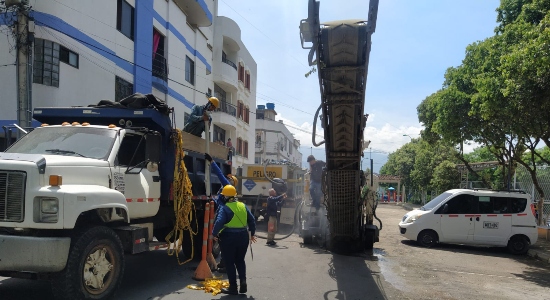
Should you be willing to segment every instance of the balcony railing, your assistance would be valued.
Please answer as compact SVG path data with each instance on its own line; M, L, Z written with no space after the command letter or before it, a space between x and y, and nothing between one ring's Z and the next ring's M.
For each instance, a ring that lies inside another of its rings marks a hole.
M228 114L234 117L236 117L236 108L232 105L231 104L224 101L220 101L220 105L215 111L223 112Z
M167 81L168 69L167 61L166 58L161 55L157 53L153 53L152 70L152 75L159 78L164 79L162 80Z
M222 62L227 64L234 68L236 71L237 69L237 67L235 63L225 58L222 58Z

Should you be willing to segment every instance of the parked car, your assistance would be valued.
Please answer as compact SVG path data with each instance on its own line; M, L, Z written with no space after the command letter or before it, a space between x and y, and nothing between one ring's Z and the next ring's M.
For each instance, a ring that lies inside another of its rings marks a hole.
M527 252L530 245L536 243L538 236L536 222L532 207L531 197L522 191L501 191L474 189L455 189L444 192L419 209L408 212L404 216L399 224L399 228L402 235L411 240L415 240L422 246L430 247L440 243L464 244L484 246L499 246L508 247L509 251L515 254L523 254Z

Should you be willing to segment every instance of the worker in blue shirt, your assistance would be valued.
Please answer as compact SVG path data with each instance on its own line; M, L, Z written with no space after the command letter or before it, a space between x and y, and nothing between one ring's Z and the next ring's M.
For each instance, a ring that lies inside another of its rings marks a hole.
M217 207L216 213L218 214L221 207L225 205L225 201L226 201L224 197L221 193L224 187L228 185L236 186L238 179L234 176L230 174L224 177L224 175L219 167L213 160L211 156L207 153L205 153L205 159L210 162L211 166L211 172L217 175L218 179L220 180L221 186L217 197L213 197ZM223 273L226 271L225 266L225 261L222 254L222 258L217 266L218 272Z
M255 231L256 229L254 217L250 211L244 203L237 201L236 197L237 193L236 189L231 185L225 185L221 191L222 199L225 205L220 207L214 226L213 232L214 240L218 241L220 245L222 257L226 265L226 270L229 282L229 288L222 289L222 293L229 294L247 293L245 257L249 243L256 242ZM240 289L237 291L237 272L238 272L240 283Z
M281 207L284 200L288 196L284 193L278 196L276 190L272 188L268 190L269 196L267 200L266 218L268 218L268 232L266 245L274 246L276 243L274 240L277 229L277 217L278 211Z
M196 136L201 137L205 129L205 121L211 121L211 117L208 116L207 111L212 111L219 107L219 100L215 97L210 97L207 104L202 106L198 105L194 105L191 113L185 125L184 126L183 131L187 132Z

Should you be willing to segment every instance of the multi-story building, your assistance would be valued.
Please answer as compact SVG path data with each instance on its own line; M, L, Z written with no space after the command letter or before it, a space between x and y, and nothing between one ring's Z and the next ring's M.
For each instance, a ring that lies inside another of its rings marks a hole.
M195 104L204 105L207 100L206 95L219 95L222 101L221 111L213 113L212 139L226 143L231 136L236 153L233 163L237 166L247 161L246 157L253 148L246 143L254 138L254 120L249 119L250 107L255 107L256 63L240 39L240 30L237 24L228 18L217 16L218 0L103 0L89 1L57 0L53 1L32 1L29 13L34 35L32 47L32 84L27 85L32 92L32 107L59 106L85 106L106 99L117 101L133 93L151 93L167 102L169 106L174 107L177 128L183 128L186 115ZM17 123L18 96L15 60L16 53L14 34L0 35L0 67L0 81L1 95L0 126ZM7 27L13 26L14 19L12 14L0 11L0 32L13 32Z
M276 163L282 163L287 162L301 166L302 162L302 154L299 150L300 146L300 141L296 139L281 120L275 121L276 114L274 103L268 103L265 105L257 105L256 114L255 163L259 164L266 160Z

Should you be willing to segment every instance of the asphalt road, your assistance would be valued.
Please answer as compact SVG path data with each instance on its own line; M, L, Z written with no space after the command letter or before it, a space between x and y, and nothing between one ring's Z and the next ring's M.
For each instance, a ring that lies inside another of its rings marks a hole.
M216 299L337 299L341 300L374 299L550 299L550 267L529 257L511 255L502 249L444 245L430 249L418 247L414 242L405 240L399 234L397 225L406 210L391 204L380 206L377 212L384 222L380 243L375 244L374 255L343 256L331 254L316 246L304 247L299 237L294 236L279 242L277 247L265 246L265 240L260 240L254 246L254 260L247 254L248 278L248 294L236 296L221 295L213 296L202 291L188 290L186 285L197 282L191 279L196 262L178 266L174 257L170 257L162 250L127 257L127 265L122 286L115 298L123 300ZM0 300L52 299L48 283L44 282L0 277Z

